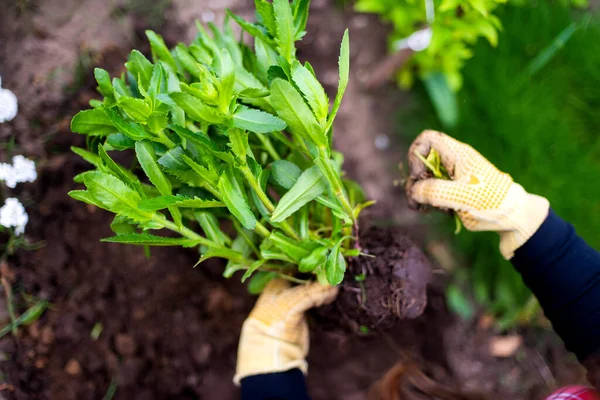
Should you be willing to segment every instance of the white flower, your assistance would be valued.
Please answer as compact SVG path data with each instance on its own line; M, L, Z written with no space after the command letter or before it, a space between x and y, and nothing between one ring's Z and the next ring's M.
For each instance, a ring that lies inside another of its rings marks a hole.
M0 225L8 228L14 226L16 235L20 235L24 233L25 227L28 222L28 215L25 210L25 209L18 199L14 198L6 198L4 206L0 207Z
M36 180L37 174L35 167L35 163L21 155L13 156L13 164L0 163L0 182L2 179L9 188L14 188L17 183L26 182L32 182Z
M415 52L423 51L428 48L431 42L433 31L428 27L421 30L415 32L407 38L402 39L395 42L394 47L398 50L408 48Z
M0 79L0 123L12 120L17 114L18 110L18 102L16 96L10 90L1 88L1 77Z
M17 178L16 178L18 182L34 182L37 178L37 174L34 161L28 159L21 155L17 155L13 157L13 168Z

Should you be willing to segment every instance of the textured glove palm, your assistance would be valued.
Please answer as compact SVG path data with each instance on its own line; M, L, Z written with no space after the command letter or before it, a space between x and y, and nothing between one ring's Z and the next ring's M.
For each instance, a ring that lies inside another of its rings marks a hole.
M527 193L522 186L514 182L510 175L503 173L473 148L440 132L428 130L421 133L413 143L409 151L410 178L407 185L408 196L413 203L425 204L444 209L450 209L457 212L466 229L473 231L497 231L500 235L500 251L507 260L513 257L514 251L524 244L537 230L548 215L549 203L545 198ZM415 154L417 152L426 156L432 148L438 152L442 163L453 180L446 180L427 178L427 169Z
M314 283L291 288L288 282L283 280L273 280L268 284L259 298L253 310L243 325L239 344L237 366L234 381L237 385L245 376L285 371L295 368L300 368L306 374L307 366L305 359L308 352L309 344L309 332L304 312L313 307L319 306L333 301L338 291L337 287L325 286L318 283Z

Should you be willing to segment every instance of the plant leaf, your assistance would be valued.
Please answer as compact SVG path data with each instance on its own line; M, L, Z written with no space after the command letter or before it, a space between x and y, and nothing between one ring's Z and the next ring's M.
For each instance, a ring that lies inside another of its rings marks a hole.
M253 275L247 286L248 290L250 294L256 295L260 294L268 283L278 275L274 272L259 271Z
M272 221L277 222L282 222L305 204L319 196L326 190L327 186L326 182L318 166L313 166L302 173L292 188L281 198L272 215Z
M290 257L297 262L308 256L315 247L315 243L308 241L300 241L292 239L277 231L273 231L269 237L269 241L279 249Z
M119 107L126 113L129 117L138 122L145 122L152 112L151 108L148 105L144 100L130 97L121 97L118 102Z
M145 222L153 218L153 213L139 210L138 205L141 199L140 195L117 178L112 175L98 171L89 171L82 177L90 195L96 200L98 206L108 210L116 214L121 214L137 222Z
M117 130L102 108L98 108L81 111L74 116L71 122L71 130L76 133L87 134L93 136L106 136L116 132Z
M304 36L307 22L308 18L308 13L310 4L310 0L296 0L293 4L294 23L296 30L295 40L300 40Z
M342 41L339 59L339 72L340 78L338 84L338 89L331 112L328 118L325 131L327 132L333 124L334 119L338 111L349 80L349 58L350 54L348 30L346 28Z
M273 181L285 189L289 189L295 184L299 177L302 173L301 169L293 163L289 161L285 160L275 160L271 165L271 176L273 179Z
M148 39L150 43L152 55L155 62L162 61L166 63L175 70L176 68L175 61L171 53L167 47L162 36L161 36L150 30L146 30L145 32Z
M175 51L178 60L185 70L195 77L199 77L201 72L199 67L194 59L190 54L186 46L180 43L176 46Z
M131 234L119 235L112 237L100 239L103 242L115 243L150 246L174 246L193 247L198 245L200 241L194 239L184 238L177 238L163 237L145 233L135 233Z
M235 72L235 66L231 56L227 49L222 49L221 51L220 58L217 58L220 64L218 69L220 81L219 94L220 111L224 114L228 116L230 112L229 108L234 98Z
M347 238L342 238L335 244L327 258L325 268L327 279L330 284L334 286L339 285L343 280L346 269L346 262L344 256L341 254L340 249L341 243Z
M149 141L140 141L135 143L135 150L137 158L146 175L162 195L171 195L172 188L170 183L164 175L156 161L155 151L152 145Z
M249 150L248 139L248 133L243 130L234 128L227 131L230 141L230 146L232 151L241 162L242 164L246 164L246 157Z
M105 142L114 149L119 151L129 149L135 147L135 141L126 136L121 133L115 133L108 136Z
M152 135L148 132L140 125L131 121L127 121L120 116L117 112L112 109L108 108L102 108L115 128L119 132L123 134L133 140L138 141L138 140L151 139Z
M141 183L135 174L116 163L108 154L103 146L99 145L98 148L98 153L106 168L101 171L108 172L120 179L123 182L135 190L139 193L141 197L145 197Z
M429 97L433 105L437 115L440 121L445 128L453 128L458 123L459 115L459 111L458 102L456 94L449 85L447 78L442 72L433 72L425 75L422 79Z
M142 80L137 84L146 87L150 81L153 67L149 60L139 51L134 49L131 53L129 59L125 64L127 69L136 79L140 78Z
M230 211L245 228L251 230L255 228L257 221L242 193L243 188L241 188L231 169L232 168L227 168L221 176L219 180L218 186L221 193L223 201Z
M286 129L286 123L281 119L266 112L245 107L240 107L233 116L233 123L235 127L257 133L268 133L274 131L280 131Z
M234 157L229 153L223 152L218 150L216 143L211 140L208 136L200 132L193 132L186 128L176 125L172 125L168 127L183 138L190 141L195 145L200 147L221 160L231 165L235 163Z
M111 223L110 227L113 232L117 235L122 235L135 233L135 227L129 219L121 215L116 215Z
M225 207L225 204L219 201L203 199L196 197L192 198L177 194L179 195L166 195L142 200L139 204L139 209L146 211L154 211L173 206L184 208L212 208Z
M276 78L271 85L271 102L279 117L285 121L290 131L294 134L311 141L316 144L321 145L326 143L326 137L323 133L323 129L319 125L313 113L300 94L289 82Z
M291 66L291 70L292 78L294 82L300 90L306 99L317 119L321 122L326 120L329 108L329 100L323 87L310 70L301 65L298 61L294 61Z
M152 144L148 141L138 141L135 145L136 156L143 170L153 184L163 196L171 195L172 191L172 187L170 182L163 173L159 165L156 160L156 155ZM174 221L178 226L182 226L182 216L178 208L174 206L168 206L169 211L172 216Z
M327 259L327 255L329 254L329 248L325 247L318 247L311 252L308 256L300 260L298 267L299 272L306 273L312 272L318 267L324 265Z
M71 151L78 155L86 161L91 164L97 167L102 165L101 160L101 158L97 155L79 147L71 146Z
M295 49L294 44L295 40L294 23L291 6L290 5L289 0L273 0L273 7L276 29L276 41L279 52L284 58L291 63L295 56Z
M207 212L195 212L194 216L200 225L206 237L212 241L222 246L226 244L231 246L231 239L222 232L220 228L219 222L217 218L214 214Z
M254 2L258 19L262 24L268 30L270 34L274 37L276 36L276 31L275 18L273 9L273 5L269 2L265 0L255 0Z
M185 111L188 117L195 121L206 122L213 124L221 124L225 123L226 119L216 108L206 105L198 98L187 93L175 92L168 95L172 100Z
M263 259L260 259L255 261L248 267L241 279L242 283L246 281L254 272L264 264L267 260Z
M101 68L94 68L94 74L95 78L98 84L98 89L100 93L104 96L108 98L114 98L114 90L111 81L110 76L107 71Z
M182 160L182 155L184 155L184 151L181 146L177 146L177 147L170 149L162 156L157 160L157 163L170 170L186 171L191 168Z
M90 192L86 190L73 190L68 192L69 196L74 199L100 208L105 209L105 206L104 206L92 196Z
M259 25L250 23L246 21L242 18L232 13L228 10L226 10L227 14L245 31L252 36L256 38L260 38L263 42L270 43L271 41L263 30Z

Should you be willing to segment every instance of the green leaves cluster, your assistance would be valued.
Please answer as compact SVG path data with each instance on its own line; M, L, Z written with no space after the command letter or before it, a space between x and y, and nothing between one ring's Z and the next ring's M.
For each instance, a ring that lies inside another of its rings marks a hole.
M347 31L341 41L339 89L332 106L310 63L302 64L295 56L295 42L304 36L310 0L273 0L255 0L257 23L250 23L229 12L222 30L209 23L207 29L198 23L198 35L189 46L180 43L170 50L159 35L151 31L146 31L151 47L152 60L134 49L125 65L127 72L111 79L106 71L96 68L95 75L103 101L91 100L91 109L82 111L73 118L71 127L74 132L88 135L88 149L72 149L96 168L77 176L76 181L85 185L85 189L69 192L72 197L116 214L111 227L116 235L103 241L148 246L173 246L198 247L201 254L199 262L215 256L229 260L224 275L228 277L238 270L244 270L243 280L252 277L249 287L256 292L275 275L298 282L297 271L314 274L319 280L335 285L343 280L347 256L357 256L359 252L353 247L354 224L360 212L367 204L358 184L342 178L342 156L331 150L332 126L348 82L349 44ZM230 25L231 18L254 38L253 49L235 38ZM176 233L169 236L155 232L165 229Z
M398 73L397 79L400 86L404 88L411 87L416 77L423 78L432 73L443 72L450 87L454 90L460 89L463 80L461 71L466 61L473 56L473 47L480 37L486 39L492 47L496 47L498 43L498 34L502 29L502 23L494 13L498 6L508 2L515 5L523 5L531 0L433 0L435 18L431 24L433 34L430 45L426 50L414 54ZM390 36L390 44L393 48L398 42L414 33L418 28L429 24L426 11L426 0L358 0L355 7L360 12L379 14L383 20L392 24L393 30ZM561 2L570 4L575 7L586 7L589 0L561 0Z

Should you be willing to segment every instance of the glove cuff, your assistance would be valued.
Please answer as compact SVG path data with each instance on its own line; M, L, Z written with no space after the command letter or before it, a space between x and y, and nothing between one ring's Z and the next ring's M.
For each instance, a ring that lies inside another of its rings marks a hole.
M241 380L247 377L257 375L273 373L283 372L291 370L296 368L301 370L304 375L308 374L307 373L308 365L305 359L293 361L281 366L268 368L268 367L245 371L246 370L236 371L233 381L236 386L240 386Z
M237 366L233 382L239 386L241 379L249 376L287 371L298 367L305 375L308 367L305 357L308 351L308 329L304 323L298 328L301 332L298 342L288 341L282 338L282 332L277 332L273 327L269 327L259 321L249 318L243 326L239 344Z
M549 201L545 198L540 196L527 193L521 185L514 183L513 182L506 197L506 205L502 205L502 208L507 207L507 221L511 229L499 232L500 236L500 251L504 258L508 260L514 256L514 252L528 241L539 228L547 217L549 212Z

